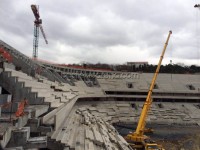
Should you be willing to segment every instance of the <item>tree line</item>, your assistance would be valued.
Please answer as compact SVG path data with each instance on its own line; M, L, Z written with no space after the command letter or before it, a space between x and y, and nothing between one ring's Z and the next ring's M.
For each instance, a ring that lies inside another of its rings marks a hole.
M72 66L83 66L81 67L88 69L86 68L104 69L112 71L116 71L131 72L139 72L150 73L154 73L156 69L157 65L149 64L148 65L146 64L137 66L137 67L133 65L134 66L130 66L126 64L117 64L113 65L104 63L99 63L95 64L89 63L85 63L83 64L72 64ZM200 73L200 66L193 65L189 66L185 66L177 64L168 64L166 65L161 65L160 69L160 73L165 73L182 74L191 74Z

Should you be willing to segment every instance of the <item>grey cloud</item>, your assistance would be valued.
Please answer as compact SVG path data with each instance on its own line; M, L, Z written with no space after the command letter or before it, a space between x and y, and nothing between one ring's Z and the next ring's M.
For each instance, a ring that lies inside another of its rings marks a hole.
M150 61L155 58L158 58L164 45L169 29L173 30L173 34L168 47L174 50L166 52L166 60L172 55L183 59L198 59L198 50L196 41L197 37L195 31L196 12L193 1L183 1L179 0L175 1L171 0L166 1L148 0L150 1L142 0L139 1L135 0L108 0L110 1L104 0L99 1L95 0L87 0L83 1L79 0L68 1L64 0L54 1L28 1L20 0L16 1L10 0L1 0L0 5L0 17L4 19L0 19L0 38L3 38L17 48L26 54L32 56L33 25L34 17L30 7L31 3L40 4L40 14L43 21L43 27L50 45L45 45L44 41L40 33L39 57L50 60L59 61L65 61L69 63L69 61L85 61L97 62L99 61L116 63L120 62L133 61L135 59L143 61ZM127 49L124 53L119 52L124 50L120 48ZM134 57L126 56L134 54ZM144 57L138 55L145 55Z

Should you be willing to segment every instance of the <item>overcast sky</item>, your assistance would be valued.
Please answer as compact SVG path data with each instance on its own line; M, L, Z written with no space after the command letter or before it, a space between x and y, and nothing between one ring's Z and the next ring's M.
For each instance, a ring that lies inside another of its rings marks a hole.
M173 63L183 63L188 65L195 64L200 64L200 36L196 33L200 31L200 9L194 8L194 5L200 3L200 0L123 0L38 0L0 0L0 39L12 46L26 55L32 58L33 46L33 37L34 17L30 5L35 4L39 5L40 16L43 21L42 25L46 34L49 43L47 46L40 32L38 55L39 59L55 62L64 63L75 63L86 62L97 63L99 62L116 64L134 61L147 61L150 63L157 64L170 29L173 33L168 45L163 64L169 64L171 59Z

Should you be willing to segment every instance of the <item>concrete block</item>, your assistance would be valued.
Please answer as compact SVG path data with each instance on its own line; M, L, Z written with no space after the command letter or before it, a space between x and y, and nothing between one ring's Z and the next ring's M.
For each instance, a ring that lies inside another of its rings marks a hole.
M103 141L101 134L100 135L99 131L96 131L98 130L94 127L92 127L92 129L94 136L94 143L100 146L102 146L104 142Z
M20 129L16 129L12 131L12 134L11 139L9 144L10 148L12 146L25 146L30 136L30 127L24 127Z
M94 147L94 145L92 141L85 139L85 145L84 149L87 150L95 150Z
M117 141L115 137L112 132L108 132L109 138L110 141L114 143L117 143Z
M94 140L94 136L92 131L91 130L86 128L85 131L85 136L86 134L85 138L90 140Z

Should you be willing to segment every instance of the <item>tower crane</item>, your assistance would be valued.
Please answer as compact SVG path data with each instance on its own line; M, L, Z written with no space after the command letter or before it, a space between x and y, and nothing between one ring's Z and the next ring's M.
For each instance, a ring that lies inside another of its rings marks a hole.
M170 36L172 33L172 31L169 31L169 32L166 43L165 44L161 55L160 58L156 71L154 74L150 87L148 93L146 100L143 106L143 107L138 124L135 132L131 133L128 134L125 138L128 143L129 143L134 150L164 150L161 145L159 145L157 144L144 134L145 131L146 119L152 103L152 95L153 89L155 85L156 80L159 72L162 61L163 58L167 47Z
M44 38L46 44L48 44L48 42L42 26L42 19L40 19L39 10L39 6L37 5L31 5L31 8L35 17L34 26L34 32L33 47L33 59L35 59L36 60L38 56L38 50L39 34L39 27Z

